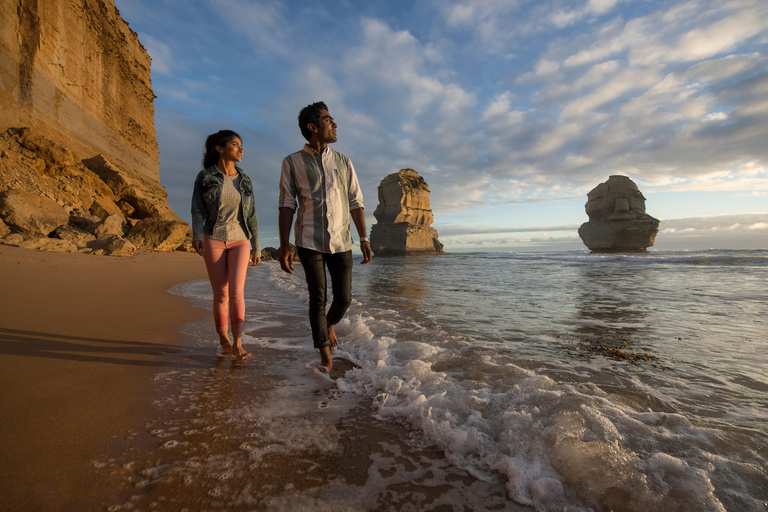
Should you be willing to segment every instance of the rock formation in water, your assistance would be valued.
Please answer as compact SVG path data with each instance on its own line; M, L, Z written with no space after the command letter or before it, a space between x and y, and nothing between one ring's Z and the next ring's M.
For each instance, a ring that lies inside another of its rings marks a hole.
M654 244L660 221L645 213L645 199L635 183L628 176L614 175L588 193L588 201L585 206L589 221L581 225L578 232L585 245L593 252L647 252L646 249Z
M0 3L3 29L0 33L0 178L0 236L3 242L30 248L110 254L130 254L138 248L154 250L191 249L188 224L180 219L167 204L166 191L159 181L158 147L155 136L153 94L150 79L150 58L135 34L121 17L112 0L83 0L76 2L61 0L19 0Z
M371 247L376 256L385 255L443 254L443 245L439 242L437 231L431 227L433 216L430 205L428 184L413 169L403 169L396 173L390 174L383 179L378 188L379 204L373 215L378 219L371 231Z

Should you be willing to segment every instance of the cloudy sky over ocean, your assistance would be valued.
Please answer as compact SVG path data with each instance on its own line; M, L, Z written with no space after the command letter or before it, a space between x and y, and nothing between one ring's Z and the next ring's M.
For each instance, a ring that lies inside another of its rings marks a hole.
M412 167L428 181L438 235L448 251L563 250L584 248L575 230L588 219L584 211L587 192L614 173L630 176L645 194L647 212L662 221L655 249L768 248L768 3L764 0L709 1L581 0L423 0L411 1L115 0L116 5L151 56L161 180L168 190L170 205L188 221L192 183L199 169L205 135L226 127L242 133L245 150L242 166L257 184L257 205L264 246L277 246L277 185L282 157L303 147L296 116L307 103L324 99L339 126L336 148L352 158L365 194L367 226L374 224L378 184L385 175Z

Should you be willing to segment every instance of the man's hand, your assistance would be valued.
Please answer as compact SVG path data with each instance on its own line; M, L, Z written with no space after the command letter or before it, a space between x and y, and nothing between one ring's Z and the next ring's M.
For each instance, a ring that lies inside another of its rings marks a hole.
M281 268L286 272L293 275L293 252L290 246L281 246L279 259Z
M197 240L193 241L193 247L196 252L201 256L203 256L203 241L201 240Z
M364 208L360 207L350 211L350 214L356 228L360 241L360 247L363 257L362 264L368 263L372 257L372 252L370 243L366 238L366 232L364 214Z
M293 274L293 252L289 243L289 237L294 214L294 209L287 207L279 207L279 217L278 221L279 225L280 244L280 254L279 259L281 268L288 273Z
M360 247L363 257L361 264L365 264L371 261L372 257L372 250L369 241L363 241L360 243Z

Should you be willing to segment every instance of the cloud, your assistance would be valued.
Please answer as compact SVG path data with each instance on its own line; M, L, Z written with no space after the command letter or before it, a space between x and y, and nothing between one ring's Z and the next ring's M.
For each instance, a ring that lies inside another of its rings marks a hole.
M294 47L291 43L295 25L287 19L287 7L285 3L278 1L256 0L208 0L217 15L224 19L232 28L238 31L254 43L256 51L287 57L294 51Z
M577 118L586 113L591 113L606 104L621 98L637 90L645 91L659 83L659 78L655 72L641 69L628 69L620 70L614 69L612 76L604 78L600 85L589 93L569 103L562 108L561 119L566 120Z
M762 8L759 3L750 8L743 8L744 3L735 2L730 5L726 3L722 12L716 14L715 21L700 28L695 28L681 35L676 42L676 46L673 51L667 54L667 60L680 62L698 60L715 56L734 49L742 42L764 31L768 20L768 10L762 1ZM743 7L722 19L717 19L735 7L731 6Z
M449 195L471 201L478 194L472 189L483 185L483 177L475 175L470 181L457 175L477 167L478 149L473 138L473 111L477 102L476 95L450 79L450 73L445 72L442 56L436 48L423 44L408 31L394 29L379 19L363 18L360 22L360 39L340 54L338 61L325 70L338 76L344 107L353 123L350 130L352 146L360 149L367 161L378 161L384 154L390 162L385 172L379 167L370 170L377 172L379 181L384 175L406 167L415 169L423 175L439 172L440 178L451 183L441 189L451 191ZM375 101L361 100L373 97Z
M474 140L482 141L479 151L485 171L496 181L530 182L532 176L571 181L576 189L602 175L620 173L657 181L674 173L689 179L752 161L765 162L768 151L759 145L768 137L768 117L759 73L765 69L765 57L759 53L722 56L713 50L702 51L695 58L686 45L699 33L720 41L718 48L734 49L768 28L761 4L754 1L723 5L713 2L676 4L667 9L646 10L646 14L632 19L598 17L617 8L614 2L584 4L575 9L555 4L550 13L571 11L574 20L590 20L589 32L557 35L542 51L529 72L515 82L520 88L540 86L540 91L527 97L514 88L498 91L485 102L477 123ZM478 40L485 40L493 32L499 44L513 44L488 26L518 27L530 22L539 32L547 29L530 19L541 14L542 7L514 3L504 6L494 2L458 2L442 9L449 26L473 30ZM735 36L732 23L752 13L748 31ZM528 193L535 187L524 187Z
M511 0L464 0L456 2L447 2L443 0L433 0L432 5L436 11L440 13L448 26L454 28L469 29L479 40L484 51L495 53L504 50L510 40L514 38L519 27L517 23L510 24L522 10L527 7L526 2Z
M664 250L687 249L694 250L714 247L749 248L768 248L768 212L754 214L734 214L714 216L703 216L662 220L653 250ZM586 250L577 233L578 225L510 227L488 226L453 226L437 226L439 237L448 250ZM531 237L509 236L502 236L510 233L532 233Z
M758 0L736 2L683 2L666 10L662 10L628 21L622 27L611 23L606 25L592 44L567 58L563 64L567 66L579 66L622 55L634 66L651 66L657 63L675 63L696 61L717 56L733 50L746 41L764 32L768 23L768 10L765 3Z
M531 232L576 231L580 225L576 224L555 226L551 225L547 226L499 226L495 225L475 226L438 225L437 226L440 236L445 236L491 234L514 233Z
M714 216L707 216L662 220L654 249L661 250L722 248L743 249L768 249L768 213L755 213L753 214L734 214Z
M173 70L178 67L178 60L172 49L166 44L147 34L139 34L139 39L145 47L152 60L151 69L154 74L156 72L161 74L168 75L172 74Z
M577 9L569 8L560 9L553 12L547 19L558 28L564 28L569 26L588 17L603 15L609 13L617 4L619 0L590 0L585 4Z
M569 3L538 4L484 0L432 3L450 29L466 30L486 46L485 53L513 51L522 34L508 28L520 27L522 31L557 34L541 48L531 67L528 84L543 92L527 93L525 83L492 84L483 92L465 87L456 60L439 44L440 32L397 29L381 18L363 16L345 33L345 43L311 61L296 59L288 94L306 97L314 92L329 101L341 122L339 143L354 150L361 179L374 186L386 174L408 166L425 175L433 186L433 205L445 210L527 196L537 199L561 196L551 191L556 183L579 193L607 175L619 173L657 184L674 173L690 184L700 175L745 164L741 156L746 152L760 164L768 154L759 141L768 134L768 112L761 111L760 83L749 84L766 60L762 54L730 55L669 68L667 55L686 44L677 24L683 23L682 35L701 29L711 35L725 30L724 40L732 37L729 24L719 24L717 15L741 16L736 9L711 3L675 5L668 9L645 9L647 14L627 20L615 16L618 1L586 2L574 9ZM544 13L571 12L576 23L588 24L589 31L561 32ZM275 4L263 3L270 8L257 14L276 21L289 13ZM254 8L247 9L239 18L255 20ZM734 89L737 85L744 89L737 99ZM234 7L241 0L227 0Z
M370 106L377 110L392 112L394 106L400 112L405 112L410 120L433 114L438 116L436 120L455 121L468 113L467 108L475 104L473 94L462 89L459 85L440 78L439 54L435 50L424 45L408 31L393 29L381 20L366 18L361 21L361 41L342 56L343 65L339 71L345 75L347 91L353 94L374 94L380 98L380 104Z
M196 128L194 139L217 127L234 126L246 137L248 167L262 174L265 190L271 186L282 157L302 145L295 116L308 101L326 100L339 124L339 141L334 148L351 156L364 188L369 211L375 209L376 187L383 177L404 167L416 169L430 184L433 211L459 216L469 208L486 210L580 197L611 174L629 174L647 194L674 191L742 191L754 205L753 195L768 194L768 4L764 0L643 2L600 0L536 2L532 0L426 0L406 9L392 4L309 3L297 1L232 0L188 2L184 17L171 16L179 3L162 1L137 10L133 2L118 0L139 16L141 38L152 56L158 132L164 177L171 167L179 174L197 166L200 140L186 142L172 133L186 122ZM556 235L558 219L547 215L546 227L522 227ZM183 193L184 181L166 178L171 195ZM739 233L764 221L740 222ZM508 229L506 218L500 216L494 229ZM265 191L263 201L272 205L270 194ZM543 235L527 230L543 243ZM471 223L458 221L457 230ZM502 238L489 231L484 237Z
M712 216L703 216L683 218L667 219L661 221L660 227L660 231L677 232L687 231L691 232L706 231L729 230L746 230L751 229L756 230L768 228L768 213L752 213L750 214L732 214Z
M706 176L696 177L691 180L678 184L669 184L669 181L662 181L659 185L652 179L647 182L648 186L644 188L647 193L655 192L657 188L666 192L671 192L714 191L718 192L729 191L748 191L756 189L764 190L768 190L768 176L756 179L747 177L739 177L727 172L718 176Z

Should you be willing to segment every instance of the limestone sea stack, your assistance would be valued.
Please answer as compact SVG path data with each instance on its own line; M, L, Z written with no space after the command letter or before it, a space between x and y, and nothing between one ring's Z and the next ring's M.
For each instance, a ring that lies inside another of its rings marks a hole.
M443 254L443 244L439 242L436 229L432 228L433 216L430 205L428 184L414 169L403 169L387 176L381 182L378 188L379 204L374 213L377 223L371 227L371 247L375 255L380 256L394 255Z
M634 182L627 176L613 175L605 182L600 184L588 193L588 201L585 206L589 221L581 225L578 232L585 245L593 252L611 253L620 252L644 253L654 244L660 221L646 213L644 197Z

